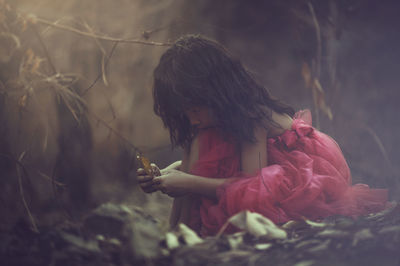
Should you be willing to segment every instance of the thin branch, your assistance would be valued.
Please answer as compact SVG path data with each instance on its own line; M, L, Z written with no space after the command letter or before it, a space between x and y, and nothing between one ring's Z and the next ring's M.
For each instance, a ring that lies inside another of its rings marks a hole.
M98 38L95 38L94 40L102 54L101 64L102 76L103 81L104 85L108 86L108 82L106 76L105 69L106 51ZM89 25L86 21L83 21L83 24L90 33L95 34L95 32Z
M312 2L309 2L307 3L312 17L316 33L317 45L316 64L316 75L315 75L319 80L320 75L321 65L321 55L322 51L321 40L321 33L320 26L318 21L312 4L310 3Z
M106 70L108 64L110 59L114 52L119 42L117 41L116 41L113 46L104 64L104 70ZM96 78L88 88L84 90L81 94L82 96L86 94L98 81L102 76L103 74L103 72L101 71Z
M159 42L145 41L137 39L127 39L110 37L102 35L98 35L83 31L79 30L75 28L64 25L54 23L50 21L40 18L36 18L35 20L40 23L49 26L63 30L75 33L84 36L92 38L96 38L101 40L114 42L123 43L133 43L145 45L160 46L171 46L171 43L163 43Z
M52 182L52 184L62 187L65 187L66 185L66 184L59 182L55 180L51 177L40 171L38 171L38 174L42 177L50 182Z
M109 129L111 133L115 135L122 140L131 147L136 154L142 154L141 150L133 144L125 137L122 135L105 121L92 112L91 113L88 109L88 114L92 116L94 118L100 123L108 129Z
M313 6L311 2L307 2L313 21L316 33L317 45L317 49L315 63L314 67L315 66L314 70L315 70L314 76L318 81L320 77L321 63L321 50L322 52L321 43L321 33L320 26L315 13ZM316 89L313 85L314 113L315 111L315 125L318 130L320 128L319 109L318 104L316 101Z
M29 207L25 198L24 193L22 182L22 177L21 168L25 175L28 175L28 172L27 172L25 167L22 162L22 160L25 154L25 152L23 152L18 159L16 159L11 156L4 154L0 154L0 156L4 157L11 160L15 162L16 166L16 170L18 178L18 182L20 195L25 209L27 213L32 226L33 231L35 232L39 232L39 231L33 216L30 211Z
M387 178L385 178L386 183L387 187L389 185L393 186L392 185L398 186L397 182L398 182L396 178L394 178L396 175L392 165L391 160L390 160L387 152L381 140L374 130L367 125L365 124L363 124L364 129L371 135L377 145L378 145L379 149L388 165L390 171L394 179L395 184L392 183L394 182L388 182ZM393 184L388 184L391 183Z
M114 44L108 57L106 59L106 51L102 45L101 46L100 39L96 38L94 39L102 54L101 65L101 71L96 78L91 86L92 88L100 78L100 74L102 76L103 82L105 86L108 86L108 82L106 76L106 68L111 57L118 43L116 41ZM113 119L113 120L116 119L116 115L110 99L107 97L105 89L102 87L103 94L111 111ZM94 34L94 30L84 21L84 25L90 32ZM87 89L86 88L85 93L89 90Z
M51 69L53 73L50 73L53 75L57 73L55 66L52 61L47 48L42 39L39 32L34 24L31 25L31 26L35 35L39 41L42 48L49 64Z

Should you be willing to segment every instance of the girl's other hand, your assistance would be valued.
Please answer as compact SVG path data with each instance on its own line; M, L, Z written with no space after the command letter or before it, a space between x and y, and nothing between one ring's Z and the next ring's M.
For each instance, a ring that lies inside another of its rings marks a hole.
M158 190L157 186L156 186L158 182L155 182L154 177L156 176L160 176L161 174L160 170L154 163L151 164L152 170L151 174L146 173L146 171L142 168L138 168L137 171L137 180L142 190L146 193L150 193L154 192Z
M181 171L173 169L167 169L169 170L164 169L162 172L162 175L155 177L153 181L158 190L167 195L171 197L179 197L184 195L188 193L188 188L190 185L190 181L191 175Z
M162 173L169 170L174 169L176 170L180 170L181 164L182 166L182 161L180 160L178 161L177 161L171 164L165 168L161 170L161 174Z

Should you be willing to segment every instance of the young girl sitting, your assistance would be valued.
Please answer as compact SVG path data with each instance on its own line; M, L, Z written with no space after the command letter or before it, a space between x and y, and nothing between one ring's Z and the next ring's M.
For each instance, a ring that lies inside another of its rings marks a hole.
M138 169L138 180L143 190L148 193L160 190L174 198L170 222L172 228L182 221L203 236L216 234L229 217L243 210L257 212L277 223L283 223L289 220L306 218L317 219L337 214L355 217L361 215L382 210L387 205L387 191L382 189L373 190L363 184L351 185L350 171L339 147L333 139L311 126L311 115L307 110L295 114L292 108L272 97L265 88L257 83L239 61L235 59L218 43L200 36L187 35L179 39L162 56L154 72L154 110L169 131L172 144L184 148L184 159L160 171L155 165L151 176L142 169Z

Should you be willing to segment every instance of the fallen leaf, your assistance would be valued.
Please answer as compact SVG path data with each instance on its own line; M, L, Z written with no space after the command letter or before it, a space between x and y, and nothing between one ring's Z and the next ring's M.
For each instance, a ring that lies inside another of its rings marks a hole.
M237 249L243 242L243 237L245 232L240 232L230 235L227 237L229 245L232 250Z
M312 227L317 228L323 228L327 226L327 224L325 223L321 223L310 221L312 220L305 219L305 222Z
M179 242L178 238L175 234L171 232L167 232L165 236L165 239L167 247L171 250L179 247Z
M369 228L365 228L355 233L352 244L352 246L356 246L357 245L359 241L361 241L374 238L374 236L371 232Z
M270 243L259 243L261 244L256 244L255 247L255 249L260 250L266 250L270 248L271 246L272 248L272 244Z
M255 237L266 236L271 239L284 239L287 237L287 233L283 230L276 226L272 221L258 213L247 211L243 211L231 217L228 221L239 228L248 232Z
M348 236L349 234L349 232L333 229L325 229L325 230L318 233L317 236L321 237L338 238L343 238Z
M203 241L203 239L202 239L198 236L196 232L195 232L184 224L182 223L180 223L178 227L181 234L185 242L188 246L190 246L204 242Z

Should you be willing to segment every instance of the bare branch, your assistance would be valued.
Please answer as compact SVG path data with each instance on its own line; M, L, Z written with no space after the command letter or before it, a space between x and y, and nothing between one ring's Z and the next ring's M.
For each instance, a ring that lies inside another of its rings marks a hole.
M98 35L83 31L79 30L75 28L64 25L54 23L44 19L40 18L36 18L36 21L42 24L56 28L67 31L71 32L84 36L92 38L100 39L101 40L114 42L123 43L133 43L145 45L162 46L171 46L171 43L165 43L149 41L145 41L137 39L129 39L117 38L105 36Z
M307 2L308 6L313 20L316 33L317 45L317 49L315 62L314 66L316 67L312 68L315 70L313 74L316 78L318 81L320 77L321 63L321 50L322 52L321 43L321 33L320 26L315 13L313 6L311 2ZM317 105L314 96L314 101L315 121L315 126L318 130L320 128L319 109ZM313 88L313 95L315 96L316 91Z
M38 232L40 232L39 231L33 216L31 212L30 211L29 207L25 198L22 182L22 177L21 168L23 173L23 174L28 175L28 172L27 172L25 167L22 162L22 160L26 152L22 152L18 159L16 159L13 157L6 154L0 154L0 156L4 157L13 161L16 165L16 173L17 171L19 190L20 194L23 205L27 213L32 226L33 231Z
M308 2L308 6L313 20L316 33L317 45L316 64L316 72L315 76L319 79L320 75L321 61L321 55L322 51L321 42L321 33L320 26L318 21L312 4L310 3L312 2Z
M101 44L99 39L95 37L95 41L99 48L102 54L101 65L101 71L98 75L91 87L93 87L96 82L100 79L100 75L102 76L103 82L105 86L108 86L108 82L106 76L106 68L111 57L118 43L114 43L114 44L108 57L106 57L106 51L102 45ZM103 94L106 100L112 114L113 120L116 118L116 115L110 99L107 97L105 89L102 87ZM84 25L90 32L94 34L94 30L88 25L86 21L84 21ZM87 89L86 88L85 93L89 90Z
M93 118L97 120L97 122L101 124L110 130L110 132L122 140L131 147L136 154L142 154L141 150L136 146L130 142L127 138L122 135L105 121L101 118L89 110L88 109L88 114L92 116Z
M113 46L104 64L104 70L106 69L109 61L119 42L116 41ZM102 76L103 74L102 70L90 86L82 92L82 96L86 94L97 82Z
M57 73L55 66L52 61L50 55L46 46L43 41L43 40L40 35L40 34L37 30L35 25L33 23L31 26L35 35L39 41L42 48L49 64L52 71L51 75L52 74L53 75Z

